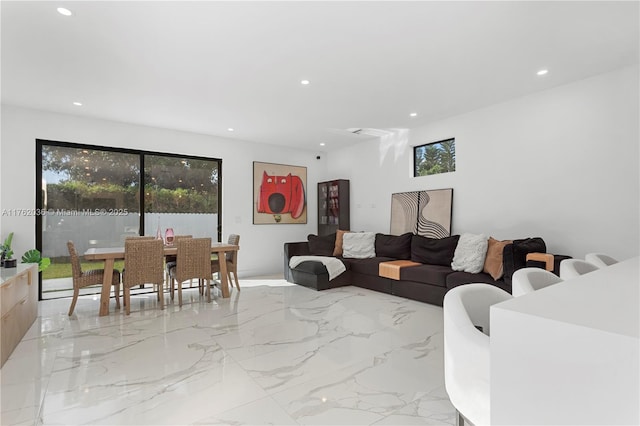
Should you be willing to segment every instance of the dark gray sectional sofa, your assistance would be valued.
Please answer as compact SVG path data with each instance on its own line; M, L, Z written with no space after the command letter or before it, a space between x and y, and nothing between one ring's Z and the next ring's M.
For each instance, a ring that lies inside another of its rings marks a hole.
M488 273L471 273L451 270L451 264L459 236L435 239L409 234L398 236L376 234L375 245L376 256L371 258L357 259L337 257L345 264L347 271L330 281L325 267L319 262L303 262L293 269L289 268L289 260L293 256L313 255L326 256L333 256L335 241L335 234L320 237L310 234L307 242L292 242L284 244L284 274L287 281L320 290L349 285L357 286L441 306L446 292L451 288L470 283L487 283L503 289L511 293L511 277L514 271L525 266L527 252L546 252L546 246L541 237L515 240L503 248L503 277L495 281ZM393 260L410 260L421 264L400 269L399 280L379 276L379 263Z

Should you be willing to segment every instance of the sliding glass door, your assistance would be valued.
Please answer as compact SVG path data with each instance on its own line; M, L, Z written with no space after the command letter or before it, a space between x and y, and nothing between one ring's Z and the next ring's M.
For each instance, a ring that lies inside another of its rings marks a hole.
M215 160L186 158L180 157L170 157L159 155L144 155L144 171L145 193L144 213L145 235L155 235L159 232L165 236L168 229L176 235L192 235L202 237L211 237L213 241L218 241L219 162Z
M122 247L127 236L165 234L170 227L174 233L210 237L217 242L221 234L220 201L220 176L221 160L184 156L37 140L38 159L37 208L45 213L37 217L36 226L37 246L45 257L51 258L51 264L42 274L41 299L71 296L72 290L71 267L66 241L73 241L79 255L93 247ZM97 269L103 266L99 263L82 263L83 269ZM81 294L98 294L100 287L81 289Z

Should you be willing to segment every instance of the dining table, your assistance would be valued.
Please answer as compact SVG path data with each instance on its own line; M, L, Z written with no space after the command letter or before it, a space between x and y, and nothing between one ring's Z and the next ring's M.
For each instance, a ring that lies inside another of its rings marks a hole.
M125 257L125 251L124 247L113 247L111 248L89 248L84 254L85 260L92 261L104 261L104 271L101 295L99 316L105 316L109 314L109 304L111 288L111 283L115 260L123 260ZM216 243L211 244L211 254L216 253L219 260L221 289L223 298L229 298L230 296L226 260L226 252L239 251L239 246L226 243ZM177 249L176 245L165 245L163 251L165 256L177 255Z

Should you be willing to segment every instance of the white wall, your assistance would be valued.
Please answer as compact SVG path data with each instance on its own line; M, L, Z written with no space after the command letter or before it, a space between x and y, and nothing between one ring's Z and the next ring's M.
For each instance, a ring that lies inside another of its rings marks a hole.
M586 252L601 251L620 259L639 255L639 72L636 66L584 80L525 97L433 123L407 131L401 131L386 140L367 142L328 155L328 173L331 178L351 179L352 229L388 232L390 224L391 193L425 189L454 188L452 233L483 233L502 239L542 236L547 243L548 251L582 258ZM412 177L412 146L451 138L456 138L456 172L416 178Z
M298 150L182 132L58 114L11 106L3 105L1 118L0 165L1 184L0 203L3 209L35 209L35 139L42 139L200 156L221 158L223 175L223 240L231 233L241 234L241 250L239 256L239 275L282 273L283 242L305 240L306 234L317 232L316 217L317 183L325 173L326 159L316 160L316 152ZM253 161L281 163L307 167L308 197L308 221L306 225L252 225ZM17 257L35 245L35 217L2 216L0 224L0 237L4 238L11 231L15 232L13 247Z

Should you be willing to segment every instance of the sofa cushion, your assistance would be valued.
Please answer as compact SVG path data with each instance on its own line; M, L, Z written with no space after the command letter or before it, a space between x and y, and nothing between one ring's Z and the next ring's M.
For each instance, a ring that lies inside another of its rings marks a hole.
M482 271L486 256L488 241L486 236L482 234L463 233L460 237L457 245L451 265L451 268L456 271L461 271L473 273L478 273Z
M345 230L338 230L336 233L335 245L333 253L333 256L342 256L343 254L343 238L344 234L349 232L351 231Z
M503 265L503 252L506 245L513 242L510 240L500 241L490 237L488 241L488 246L485 261L483 268L483 272L491 275L494 280L500 279L503 275L504 270Z
M375 250L376 256L388 257L400 260L407 260L411 258L411 242L413 234L411 233L406 233L399 236L378 233L375 237Z
M311 255L322 256L333 256L333 253L335 245L336 234L334 233L329 235L323 236L319 236L312 234L308 234L308 239L309 251Z
M430 238L417 235L413 235L411 242L411 260L417 262L432 265L440 265L450 267L459 238L459 235L437 239Z
M490 284L497 285L497 283L489 274L483 273L476 273L476 274L467 272L455 271L446 277L446 287L450 289L457 286L465 284L476 283L485 283Z
M342 259L344 264L347 269L359 274L374 276L378 277L379 273L379 263L394 260L386 257L375 257L373 258L360 259L350 258L346 258Z
M428 265L424 265L400 269L400 279L404 281L410 281L446 287L446 277L454 272L452 270L449 266L435 265L430 264Z
M375 234L372 232L351 232L343 234L343 257L346 258L357 258L356 259L371 258L376 256L375 249Z

